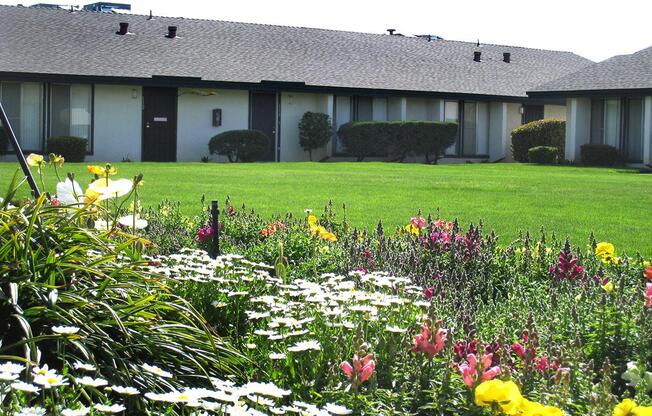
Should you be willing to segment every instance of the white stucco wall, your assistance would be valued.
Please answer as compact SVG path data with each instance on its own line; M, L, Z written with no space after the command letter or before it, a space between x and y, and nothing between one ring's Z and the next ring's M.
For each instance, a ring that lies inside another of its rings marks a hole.
M94 154L87 156L86 161L118 162L126 158L135 161L141 161L142 137L142 87L134 86L104 85L95 85L94 108Z
M552 118L560 120L566 120L566 107L562 105L544 105L544 118Z
M333 101L329 99L330 95L326 94L300 93L293 93L281 93L281 124L280 128L281 152L281 156L280 161L305 161L309 160L309 154L302 149L299 143L299 135L298 124L304 113L308 111L325 113L329 114L328 104ZM328 156L332 153L332 146L328 143L324 148L313 151L313 160L316 161Z
M581 152L581 145L589 143L590 137L590 128L591 100L587 98L572 98L567 100L566 110L567 116L565 146L565 158L570 161L580 161Z
M225 131L237 129L247 129L249 124L249 92L245 90L200 90L203 92L216 94L204 96L193 92L198 90L184 89L179 89L178 106L177 151L177 161L200 161L202 156L209 155L208 144L211 137ZM218 127L212 126L212 109L222 109L222 125ZM211 156L213 161L226 161L225 157Z
M521 117L520 110L521 104L517 103L490 102L489 105L489 114L488 118L489 122L489 145L488 151L490 161L501 161L508 162L513 161L511 153L511 131L521 124Z

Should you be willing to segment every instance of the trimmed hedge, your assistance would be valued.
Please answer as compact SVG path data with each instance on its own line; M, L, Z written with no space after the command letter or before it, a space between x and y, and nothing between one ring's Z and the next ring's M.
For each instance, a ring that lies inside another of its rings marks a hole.
M260 159L268 152L270 141L266 134L258 130L231 130L219 134L211 138L208 145L210 154L216 154L226 156L230 162L252 162Z
M326 113L305 112L298 125L299 131L299 141L301 146L304 150L309 152L309 158L312 162L312 150L324 147L330 140L333 133L330 118Z
M554 119L544 119L531 122L518 127L511 132L513 159L519 162L529 162L528 152L532 147L545 146L556 147L558 150L558 156L560 160L564 157L565 147L565 121Z
M338 129L338 134L342 139L346 152L355 157L360 161L367 157L389 157L394 160L404 160L409 154L422 155L426 156L426 162L435 162L443 155L444 151L454 143L458 127L456 123L450 123L423 121L414 121L376 122L370 121L368 122L351 122L343 125Z
M581 160L584 165L595 166L611 166L618 165L623 163L623 158L618 149L612 146L604 144L585 144L581 146Z
M7 153L9 145L9 141L8 136L4 128L5 127L0 126L0 155L5 154Z
M556 162L558 157L558 150L556 147L546 146L536 146L528 150L528 159L530 163L545 164L552 164Z
M88 140L84 138L69 136L54 136L56 137L51 137L47 140L46 153L51 153L63 156L67 162L83 162L87 152Z

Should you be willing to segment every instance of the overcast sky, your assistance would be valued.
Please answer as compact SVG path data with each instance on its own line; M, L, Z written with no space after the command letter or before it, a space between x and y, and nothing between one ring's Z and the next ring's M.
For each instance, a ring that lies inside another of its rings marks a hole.
M590 59L598 61L619 54L631 53L652 45L652 30L650 26L652 15L652 0L436 0L424 1L402 0L325 0L321 1L257 0L132 0L132 13L147 14L151 8L155 15L191 17L235 21L300 26L379 33L383 33L387 28L394 28L405 35L432 34L453 40L475 41L516 46L572 51ZM25 1L8 2L0 0L4 4L33 4ZM72 4L87 4L95 1L89 0ZM57 4L58 0L39 0Z

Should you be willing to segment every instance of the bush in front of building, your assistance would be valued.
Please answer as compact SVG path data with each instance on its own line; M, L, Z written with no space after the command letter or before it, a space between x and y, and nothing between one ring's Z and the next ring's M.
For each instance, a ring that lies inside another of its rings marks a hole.
M554 164L558 159L558 150L556 147L548 146L536 146L528 150L528 159L530 163L543 164Z
M454 143L458 124L426 121L398 121L380 122L368 121L366 122L350 122L341 126L338 133L342 140L347 153L361 161L367 157L388 157L395 161L402 161L409 155L425 155L427 163L434 162Z
M581 158L582 164L589 166L612 166L622 164L623 160L622 154L618 150L618 149L612 146L604 144L585 144L581 146Z
M51 137L47 140L46 151L47 153L51 153L63 156L67 162L83 162L87 153L88 141L87 139L73 136L54 136L56 137Z
M424 155L427 163L436 163L444 154L446 149L455 143L458 126L457 123L445 122L406 122L403 126L403 135L411 137L410 141L414 143L414 152L418 155Z
M4 128L5 127L0 126L0 155L6 154L6 153L8 149L9 139L8 141L8 136Z
M219 134L211 138L208 145L210 154L216 154L226 156L230 162L251 162L259 160L266 154L269 149L269 139L266 134L258 130L231 130Z
M558 158L562 158L565 151L565 121L554 119L544 119L531 122L518 127L512 131L511 135L512 143L512 152L514 160L521 162L529 162L528 152L532 147L543 146L549 146L558 148Z
M333 134L330 117L326 114L313 112L305 112L299 123L299 140L302 148L309 153L309 157L312 162L312 151L324 147L330 140Z
M388 154L386 135L386 123L364 121L366 122L349 122L339 127L338 134L341 138L347 154L356 157L357 161L361 161L367 157L383 157Z

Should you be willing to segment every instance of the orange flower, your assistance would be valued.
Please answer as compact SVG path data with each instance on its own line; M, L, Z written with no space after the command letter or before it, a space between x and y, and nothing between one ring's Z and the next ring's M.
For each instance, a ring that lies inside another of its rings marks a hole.
M644 271L644 275L647 280L652 280L652 266L647 266L649 267L645 267Z

